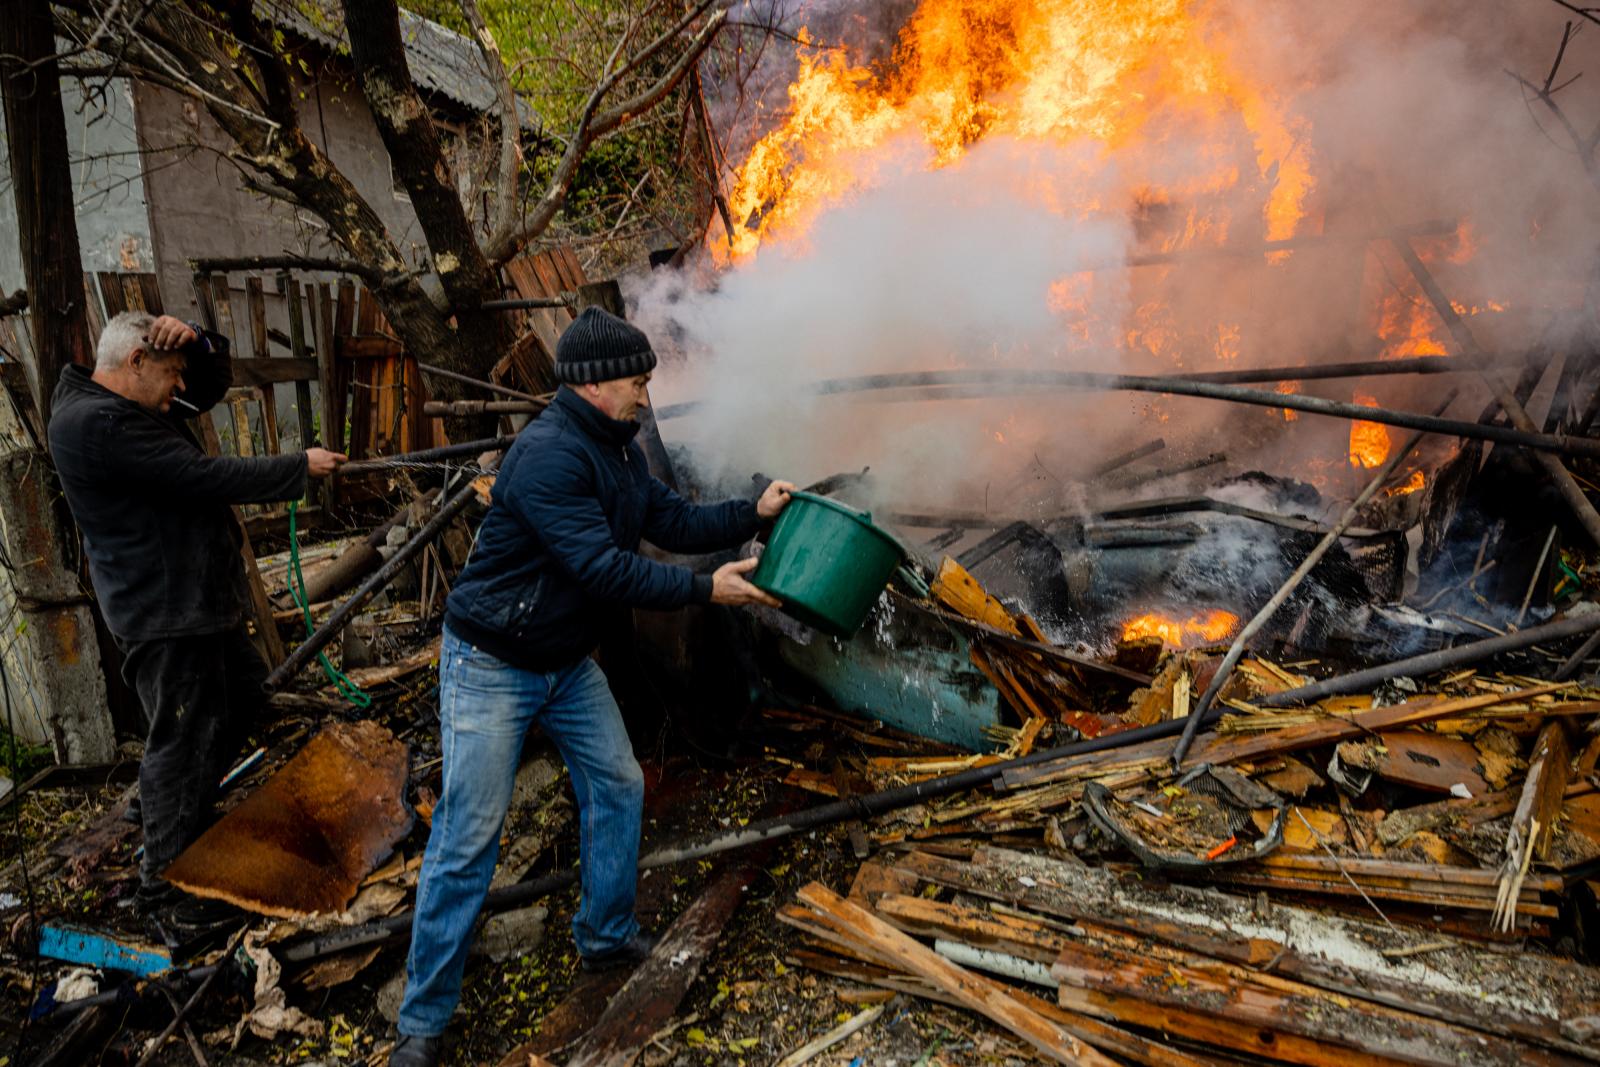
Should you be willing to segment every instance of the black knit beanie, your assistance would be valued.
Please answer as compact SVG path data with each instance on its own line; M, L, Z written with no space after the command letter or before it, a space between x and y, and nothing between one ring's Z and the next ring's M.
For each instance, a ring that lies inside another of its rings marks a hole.
M566 384L600 382L631 377L649 372L657 365L657 359L644 332L594 305L584 309L559 338L556 348L556 378Z

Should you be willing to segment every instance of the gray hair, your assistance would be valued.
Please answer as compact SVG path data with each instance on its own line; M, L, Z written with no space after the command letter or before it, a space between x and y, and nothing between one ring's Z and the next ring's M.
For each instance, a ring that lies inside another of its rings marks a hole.
M148 345L148 333L156 317L144 311L124 311L114 316L108 321L99 338L96 353L96 369L103 371L113 370L123 365L134 350Z

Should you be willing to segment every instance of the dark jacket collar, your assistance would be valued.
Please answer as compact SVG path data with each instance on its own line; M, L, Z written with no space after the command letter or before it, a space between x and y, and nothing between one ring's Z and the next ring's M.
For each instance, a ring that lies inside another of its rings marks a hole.
M625 447L639 431L641 425L636 421L625 421L612 419L578 395L564 384L557 392L554 402L572 421L600 443Z

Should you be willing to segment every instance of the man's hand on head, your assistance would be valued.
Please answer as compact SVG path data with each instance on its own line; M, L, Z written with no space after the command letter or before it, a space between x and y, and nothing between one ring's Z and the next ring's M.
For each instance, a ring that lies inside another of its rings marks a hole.
M792 493L798 488L792 483L780 480L770 483L757 502L756 508L759 517L764 520L774 519L789 503Z
M319 478L329 476L342 464L348 460L348 455L335 452L318 447L306 449L307 467L309 476Z
M181 349L197 340L197 335L192 327L173 316L164 315L155 319L149 329L147 336L150 349L157 352L173 352Z
M751 558L725 564L714 572L711 603L733 606L759 605L781 609L781 601L750 583L746 577L759 563L759 559Z

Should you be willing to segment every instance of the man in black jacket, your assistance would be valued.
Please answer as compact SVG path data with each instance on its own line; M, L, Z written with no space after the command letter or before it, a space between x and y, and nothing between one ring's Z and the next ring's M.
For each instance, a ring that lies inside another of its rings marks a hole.
M245 624L248 590L241 560L242 537L229 505L302 498L309 478L328 476L346 457L323 449L263 458L210 457L184 420L217 404L232 384L228 339L168 317L126 311L109 320L98 342L96 367L66 366L54 393L48 440L60 480L82 535L92 582L105 621L124 656L123 675L138 696L149 728L139 774L144 846L138 902L146 912L176 897L160 873L209 823L218 781L240 750L260 706L266 668L250 642Z
M655 356L643 332L593 306L572 322L557 344L556 373L564 384L543 414L520 434L501 464L472 555L449 596L440 662L440 709L443 780L419 881L406 991L398 1022L401 1038L390 1056L392 1067L429 1067L438 1061L440 1037L458 1001L469 938L496 864L498 845L526 730L537 723L558 748L569 770L579 807L581 898L573 923L574 940L587 970L638 961L655 942L640 932L634 910L644 780L605 677L590 658L609 614L630 607L672 609L699 603L779 605L745 578L757 561L742 559L705 576L639 554L641 539L676 552L704 552L736 546L784 508L793 485L774 481L756 502L737 500L709 506L691 505L651 475L635 437Z

